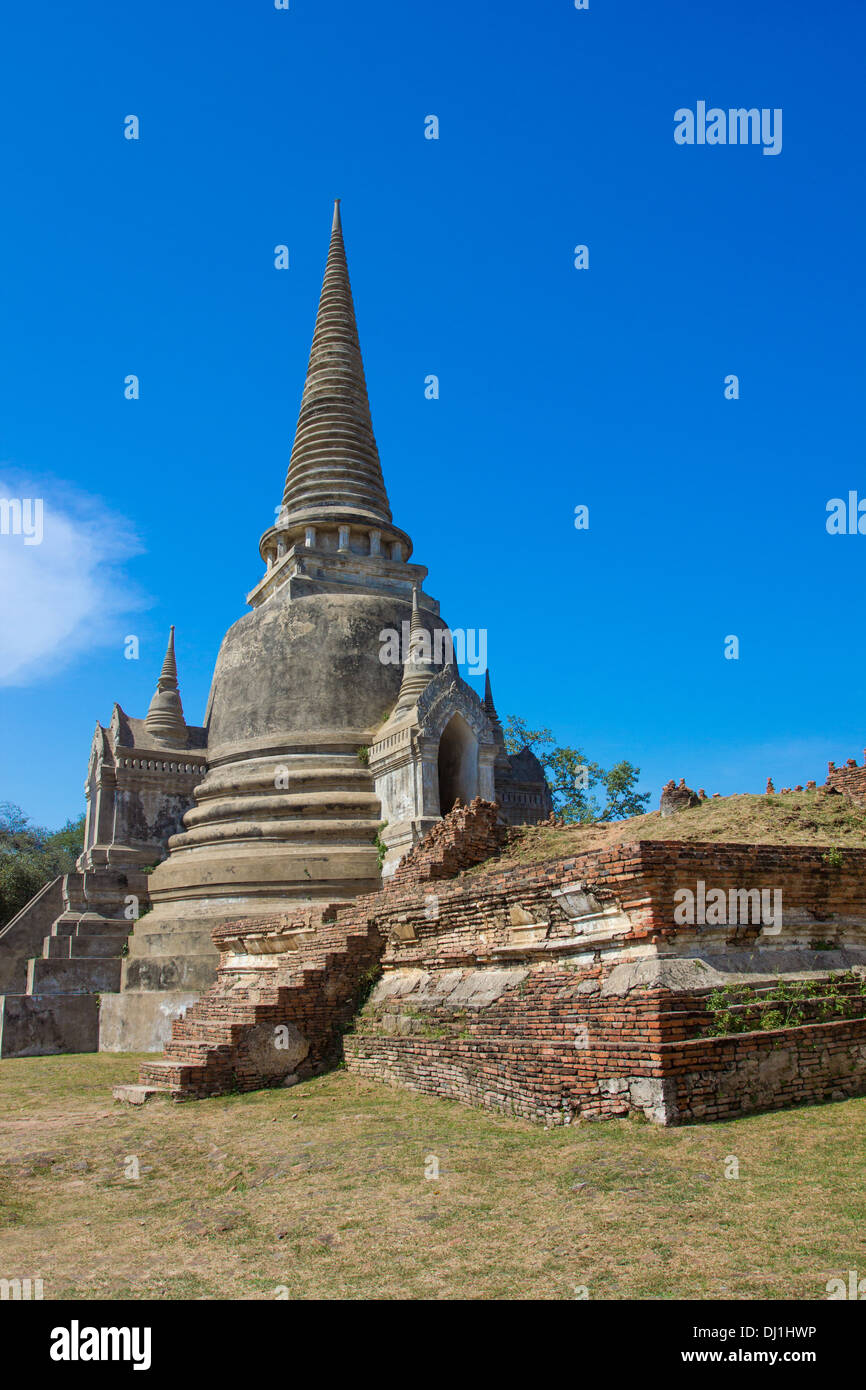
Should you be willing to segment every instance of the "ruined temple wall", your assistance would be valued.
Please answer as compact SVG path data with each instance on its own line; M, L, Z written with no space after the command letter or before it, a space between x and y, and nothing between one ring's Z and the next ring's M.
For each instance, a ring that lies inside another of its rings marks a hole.
M466 959L475 964L496 961L498 951L513 950L522 928L510 919L514 908L532 919L549 945L572 940L582 950L594 950L598 941L614 934L614 946L661 944L680 955L717 954L754 947L757 936L768 970L774 969L773 952L820 942L820 948L866 946L866 850L845 850L840 866L829 865L826 850L796 846L757 846L664 841L626 844L545 862L442 877L454 867L432 834L407 857L384 891L326 909L316 906L217 928L213 938L220 947L241 926L245 934L304 929L312 933L303 959L318 963L343 934L375 920L387 938L383 968L436 965ZM673 919L675 892L684 887L694 890L699 881L725 892L756 887L782 891L783 919L778 934L765 934L750 926L675 926ZM594 921L575 920L561 891L578 884L592 891L607 914ZM485 845L475 828L475 853Z
M663 1071L656 1051L663 1035L658 993L608 1000L600 992L604 972L599 967L535 966L513 962L508 968L433 973L401 972L385 975L343 1043L348 1070L369 1079L410 1088L550 1124L569 1123L575 1117L602 1119L627 1113L631 1108L657 1110L662 1094Z
M866 1020L851 1019L724 1037L705 1037L708 992L726 966L767 981L792 972L846 970L866 958L866 851L846 852L841 867L828 866L825 852L812 848L646 842L536 866L493 872L448 884L428 883L378 918L384 937L383 976L344 1044L347 1068L359 1075L553 1124L637 1113L662 1124L704 1119L866 1092ZM673 927L673 892L700 879L717 888L781 887L786 910L779 933L770 937L749 926ZM591 885L606 913L570 920L567 899L552 894L574 882Z
M208 1094L234 1083L249 1089L290 1079L289 1058L276 1058L268 1041L276 1023L288 1023L305 1055L300 1067L323 1067L341 1052L355 1075L554 1124L635 1114L665 1125L866 1092L866 994L866 851L845 851L841 862L814 848L653 842L626 844L538 864L499 865L444 877L502 844L495 806L479 802L454 812L408 856L386 890L345 904L309 905L297 912L225 925L213 934L222 954L218 983L176 1028L165 1061L144 1067L142 1082L167 1086L178 1098ZM848 997L834 1003L827 1020L809 1004L798 1026L760 1030L769 1004L746 1005L748 1033L708 1037L710 991L731 978L767 987L803 971L830 981ZM709 887L781 889L785 916L777 934L767 935L760 924L675 925L674 893L701 880Z
M709 1022L706 991L633 990L624 995L609 990L615 967L529 967L513 964L510 970L437 972L419 980L420 971L386 974L343 1043L348 1069L359 1076L552 1124L635 1115L663 1124L714 1120L757 1111L866 1094L866 1018L854 1018L724 1036L696 1036Z
M497 869L440 883L428 878L413 889L407 864L402 896L390 892L358 903L361 911L375 910L390 940L383 962L385 968L465 958L477 962L494 960L496 950L507 948L521 932L511 920L511 909L520 909L548 929L542 934L551 947L559 940L575 940L581 949L594 949L595 943L615 934L619 946L652 944L685 956L754 950L759 936L761 957L770 971L776 968L774 953L793 949L866 948L866 850L845 850L840 865L829 864L827 851L811 847L642 841L542 863ZM782 918L778 932L766 932L753 924L675 925L675 894L684 888L694 892L699 882L726 893L753 888L782 892ZM598 918L576 916L563 890L577 884L592 892L606 913Z
M863 766L858 766L854 759L849 759L846 766L837 768L833 763L830 764L825 786L850 797L857 802L866 801L866 752L864 752L864 762Z
M668 1084L672 1122L690 1122L732 1118L737 1115L866 1094L866 1018L855 1018L731 1036L696 1039L662 1051L661 1059Z

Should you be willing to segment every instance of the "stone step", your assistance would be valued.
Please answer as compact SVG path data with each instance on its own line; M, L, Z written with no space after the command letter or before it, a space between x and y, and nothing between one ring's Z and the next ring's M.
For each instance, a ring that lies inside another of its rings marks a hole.
M137 1105L144 1104L152 1095L164 1093L162 1087L131 1083L114 1086L112 1092L114 1099L128 1104Z
M133 956L147 955L173 958L182 956L206 954L212 961L216 948L199 932L160 929L158 926L150 930L147 916L135 928L130 940L130 949ZM206 949L210 945L210 952Z
M217 956L215 951L177 956L165 955L147 955L137 956L134 951L131 938L129 955L124 958L125 989L149 992L182 991L202 993L212 985Z
M173 1028L172 1041L180 1044L193 1043L217 1047L223 1045L231 1046L237 1041L239 1036L247 1027L256 1025L260 1020L252 1019L238 1023L234 1022L223 1022L216 1020L196 1020L189 1022L185 1019L175 1021Z
M157 1088L175 1089L181 1084L184 1073L190 1081L205 1077L208 1068L202 1063L181 1063L170 1061L155 1061L142 1064L140 1071L141 1084Z
M169 1041L163 1055L165 1062L182 1068L205 1069L210 1065L229 1062L234 1049L230 1044L221 1049L203 1043L198 1049L192 1044L177 1044Z
M69 959L120 958L127 941L127 933L114 933L113 935L91 936L81 936L77 935L60 938L50 937L46 938L43 944L43 959Z
M359 822L368 830L380 820L380 799L371 791L362 790L344 791L337 790L327 791L316 790L305 792L286 792L268 795L236 796L230 799L209 799L186 813L184 824L188 829L227 822L234 824L249 819L267 826L281 826L283 834L306 833L314 823L333 834L345 828L357 830Z
M91 994L114 993L119 992L121 980L122 958L56 959L35 958L28 962L27 993L36 995L69 994Z
M61 917L52 925L50 935L61 940L73 935L84 934L88 936L110 935L122 932L127 936L136 923L124 917L108 917L88 914L79 916Z
M240 1019L235 1008L229 1012L215 1012L205 1018L175 1020L173 1027L172 1040L180 1042L191 1041L201 1042L216 1046L224 1044L233 1045L246 1029L263 1024L273 1024L276 1028L283 1019L286 1010L275 1007L269 1009L266 1014L249 1012Z

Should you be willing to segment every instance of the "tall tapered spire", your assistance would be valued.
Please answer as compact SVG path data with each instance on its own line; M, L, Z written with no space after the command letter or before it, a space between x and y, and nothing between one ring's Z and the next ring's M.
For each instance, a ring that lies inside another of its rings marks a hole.
M174 646L175 627L171 625L166 652L156 691L151 701L145 720L145 727L155 742L175 747L185 747L188 737L179 691Z
M339 199L335 202L330 245L300 411L283 497L282 521L320 523L337 520L388 525L391 515L373 430L342 232Z
M158 683L158 690L169 689L178 690L178 681L174 642L175 626L171 625L168 642L163 664Z

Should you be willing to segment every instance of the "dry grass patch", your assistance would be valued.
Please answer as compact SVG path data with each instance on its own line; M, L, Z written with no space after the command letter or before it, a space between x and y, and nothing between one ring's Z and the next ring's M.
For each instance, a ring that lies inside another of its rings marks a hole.
M339 1071L294 1088L178 1105L159 1099L138 1110L110 1102L110 1085L137 1077L138 1057L105 1054L2 1062L0 1070L0 1277L43 1277L47 1298L272 1298L282 1284L293 1298L573 1298L576 1285L588 1285L591 1298L821 1298L829 1275L865 1265L866 1200L862 1188L866 1099L760 1116L720 1125L667 1130L625 1120L546 1131L528 1123L361 1081ZM440 1163L439 1181L425 1179L425 1160L433 1153ZM739 1159L740 1180L724 1178L727 1156ZM131 1157L139 1160L139 1179L125 1177Z
M866 848L866 811L841 795L793 793L767 795L745 795L705 800L701 805L665 818L657 811L626 820L561 828L527 826L501 856L466 872L466 878L489 870L566 857L588 851L641 840L674 840L784 845L811 845L832 848Z

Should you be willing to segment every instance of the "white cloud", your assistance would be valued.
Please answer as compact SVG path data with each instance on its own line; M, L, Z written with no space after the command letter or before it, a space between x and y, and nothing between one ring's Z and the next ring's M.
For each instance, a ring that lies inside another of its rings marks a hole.
M50 679L75 658L121 638L121 617L145 607L148 602L123 572L124 563L143 549L128 521L111 513L100 499L74 492L63 483L23 477L8 469L0 475L0 499L42 500L42 543L28 543L25 534L15 534L17 509L0 508L0 686L18 686ZM34 532L38 509L23 507L24 528Z

